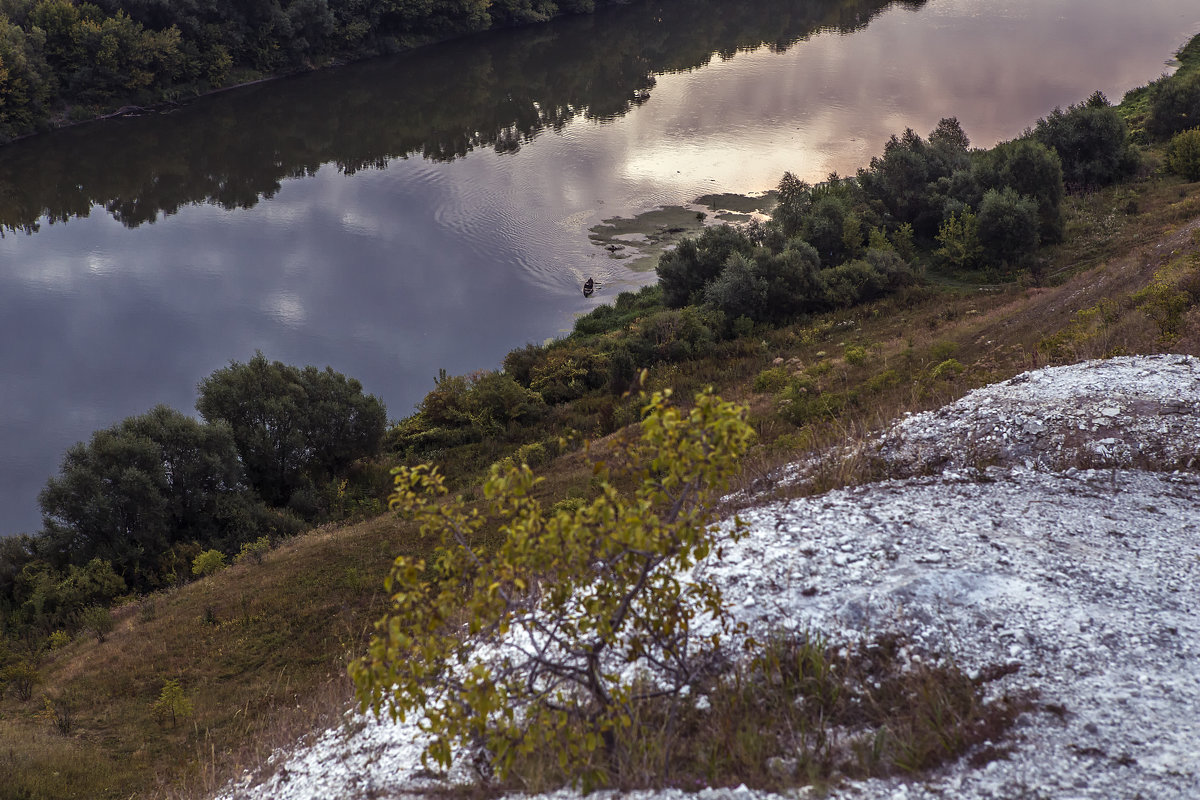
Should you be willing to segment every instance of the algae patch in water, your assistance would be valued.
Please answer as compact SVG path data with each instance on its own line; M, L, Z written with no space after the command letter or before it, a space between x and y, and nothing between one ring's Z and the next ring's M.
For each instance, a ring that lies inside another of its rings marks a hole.
M656 208L630 218L618 217L607 219L590 229L589 238L593 243L607 250L611 259L628 261L624 266L633 271L647 271L654 268L660 255L674 247L684 238L698 236L707 224L723 223L742 224L764 217L775 204L775 192L758 197L725 193L709 195L698 198L691 204Z

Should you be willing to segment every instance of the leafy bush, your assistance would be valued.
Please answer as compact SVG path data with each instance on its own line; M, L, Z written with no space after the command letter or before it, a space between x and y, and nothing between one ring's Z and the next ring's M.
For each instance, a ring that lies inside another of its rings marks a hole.
M936 238L940 245L935 254L939 262L948 267L960 270L972 270L979 266L983 257L983 249L979 239L977 216L968 209L959 213L950 215L942 225Z
M832 266L859 255L862 248L862 233L860 220L850 207L849 199L843 194L826 192L814 200L801 225L800 237L816 250L824 264Z
M718 276L705 287L703 294L706 303L733 318L744 316L753 319L761 318L765 309L768 287L767 282L758 275L753 261L740 253L736 253L731 256Z
M824 286L820 276L821 261L816 248L802 240L796 239L789 242L782 252L775 254L763 252L756 259L756 274L766 283L766 300L764 305L756 314L748 315L752 320L780 323L788 321L800 314L812 312L823 307L825 303Z
M867 359L867 351L864 347L856 345L850 345L845 348L844 353L844 358L847 363L851 365L860 365L865 363Z
M773 394L780 391L787 386L791 376L785 367L774 367L761 371L753 380L753 390L758 393L769 393Z
M271 544L269 536L262 536L252 542L243 543L239 552L235 558L234 563L239 563L252 562L258 565L262 564L266 554L270 551Z
M0 673L0 682L3 686L12 688L17 699L24 702L31 699L34 686L41 681L40 673L35 664L26 658L6 666Z
M1057 108L1048 116L1039 120L1032 132L1033 138L1056 151L1060 158L1064 183L1068 186L1086 190L1118 182L1133 172L1137 163L1136 151L1131 147L1126 123L1100 92L1096 92L1086 102L1068 107L1066 111Z
M1001 190L1008 188L1035 201L1038 224L1036 230L1043 243L1061 242L1064 232L1062 205L1065 194L1062 161L1055 151L1032 139L1019 139L1001 143L976 157L973 167L974 182L982 193L978 199L972 199L967 203L982 212L982 200L988 190Z
M663 301L669 308L680 308L701 297L706 286L718 276L734 253L749 256L753 249L753 244L744 233L728 225L708 227L696 240L685 238L675 249L662 255L656 268Z
M958 343L951 340L940 340L930 345L930 352L932 360L939 363L952 358L958 353L959 347Z
M678 310L663 311L643 319L625 342L636 363L645 367L660 362L676 362L691 358L704 356L711 353L718 339L717 332L725 329L726 317L719 309L688 307Z
M115 622L109 608L98 605L93 605L83 610L79 615L79 624L81 628L93 634L98 642L102 642L115 629Z
M65 631L60 629L52 632L48 638L47 643L50 650L55 650L63 648L70 644L71 640L71 636Z
M849 400L845 393L833 392L821 392L811 381L792 381L778 397L778 411L781 417L790 423L799 427L815 422L834 418L844 410Z
M1150 85L1150 112L1146 127L1156 138L1164 140L1178 132L1200 127L1200 71L1195 71L1186 75L1169 77L1161 79Z
M49 722L56 732L63 736L69 735L74 728L76 705L75 699L68 695L60 695L54 698L47 694L43 698L43 709L36 715L39 719Z
M1173 172L1182 176L1191 181L1200 181L1200 127L1178 133L1172 137L1168 147L1166 159L1168 168Z
M1036 250L1039 240L1038 207L1034 200L1007 187L1001 191L991 189L985 194L978 213L978 235L985 259L993 265L1018 265Z
M397 557L385 584L392 601L390 612L378 624L367 655L350 665L360 703L399 718L415 713L433 737L424 755L442 766L448 765L455 745L469 747L505 775L519 754L540 750L579 770L599 750L611 765L619 762L621 735L644 700L693 685L720 643L718 635L700 640L691 633L695 618L706 612L725 620L718 587L704 579L682 584L675 576L713 550L717 542L709 523L709 499L725 485L753 435L742 410L705 392L687 414L668 406L666 394L655 394L645 408L641 439L614 459L626 460L639 485L630 497L621 497L603 463L598 466L600 497L584 506L548 517L530 492L537 481L528 468L494 469L484 488L491 512L500 518L500 543L493 552L481 551L473 542L485 519L457 502L442 502L447 491L441 475L427 467L397 468L391 505L420 520L423 532L443 541L435 557L441 579L430 583L424 560ZM650 681L623 676L618 666L643 659ZM504 657L481 657L476 649L484 640L496 643Z
M210 575L222 570L226 566L224 553L214 549L210 549L203 552L196 556L192 563L192 574L201 577Z
M937 188L940 182L970 168L969 141L955 118L942 119L927 141L908 128L901 137L894 136L885 144L882 156L872 158L869 168L858 170L858 180L868 204L893 225L909 224L917 237L923 240L932 239L942 221L944 200Z
M966 368L956 359L950 358L938 364L931 369L931 376L936 379L951 379L961 374Z

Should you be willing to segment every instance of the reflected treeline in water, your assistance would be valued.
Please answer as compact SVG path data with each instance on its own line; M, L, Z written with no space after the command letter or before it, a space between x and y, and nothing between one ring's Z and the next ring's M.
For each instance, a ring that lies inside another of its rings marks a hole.
M395 57L237 90L164 114L90 124L28 140L0 149L0 230L35 232L40 224L85 216L98 204L127 227L135 227L190 204L211 203L227 208L249 207L277 192L283 179L313 174L322 165L333 164L345 172L386 165L389 159L419 155L433 161L449 161L482 146L511 152L544 130L560 129L574 118L611 119L650 99L655 74L697 68L715 58L765 46L782 51L822 28L848 32L861 27L895 0L658 0L502 34L486 34ZM918 8L927 0L904 0L901 5Z

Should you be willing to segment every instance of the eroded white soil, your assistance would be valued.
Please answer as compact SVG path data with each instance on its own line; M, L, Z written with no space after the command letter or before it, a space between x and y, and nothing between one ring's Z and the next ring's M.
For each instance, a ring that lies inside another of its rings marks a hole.
M848 799L989 798L1194 800L1200 796L1200 479L1186 467L1200 454L1200 360L1180 355L1113 359L1033 372L975 392L942 410L905 418L873 446L900 471L932 473L742 511L750 534L726 551L725 561L704 565L721 583L729 609L757 629L818 630L835 642L899 630L910 639L909 658L950 658L969 672L1001 663L1020 668L989 685L992 692L1035 689L1045 710L1023 715L1009 739L1010 755L976 770L964 760L915 781L875 780L841 786L831 796ZM428 784L417 763L422 744L412 726L350 718L346 726L325 733L312 745L276 755L278 769L263 785L228 787L221 798L340 798L401 796ZM698 797L747 798L758 794L744 788L704 790ZM684 797L669 790L642 797Z

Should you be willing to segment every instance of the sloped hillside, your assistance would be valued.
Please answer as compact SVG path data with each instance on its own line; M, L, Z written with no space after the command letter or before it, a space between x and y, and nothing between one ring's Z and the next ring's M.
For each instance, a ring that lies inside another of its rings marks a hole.
M940 410L907 417L876 441L881 454L929 473L744 509L750 535L701 568L721 583L728 606L757 633L819 630L836 646L893 633L906 643L901 656L910 663L953 661L975 679L990 672L989 693L1021 693L1039 699L1002 741L987 743L958 762L914 782L895 778L837 785L830 796L845 798L1193 798L1200 795L1200 715L1200 504L1200 479L1173 466L1200 448L1200 359L1188 356L1124 357L1034 371L976 391ZM273 775L256 787L252 777L218 795L223 798L391 797L440 786L419 765L420 738L414 727L350 716L311 745L274 756ZM700 797L749 797L750 789L703 790ZM1063 466L1086 456L1092 467ZM679 790L641 796L685 797Z

